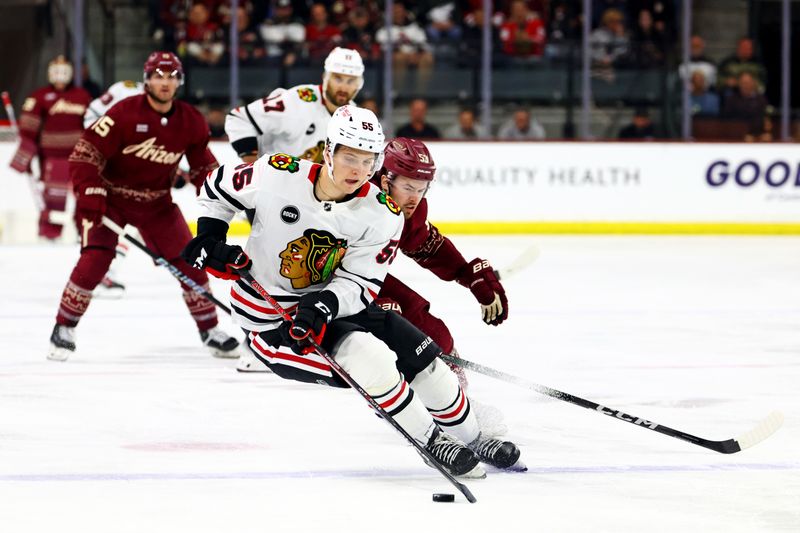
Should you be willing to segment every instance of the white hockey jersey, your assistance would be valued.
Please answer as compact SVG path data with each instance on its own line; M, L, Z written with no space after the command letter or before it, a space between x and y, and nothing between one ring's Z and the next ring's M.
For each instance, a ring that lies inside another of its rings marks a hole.
M404 220L396 203L371 183L365 183L353 197L343 202L322 202L314 195L314 183L321 173L321 165L279 153L262 157L252 164L226 165L210 173L198 198L201 207L199 215L229 222L238 211L255 208L255 218L245 250L253 263L250 274L290 313L302 295L326 289L335 293L339 301L338 317L350 316L364 310L377 295L397 250ZM235 322L250 331L263 331L277 327L282 320L261 296L245 282L240 279L231 288L231 305Z
M87 129L99 118L105 114L107 110L120 101L131 96L144 93L144 83L127 80L123 80L115 83L109 87L105 93L91 102L85 112L83 122L84 128Z
M331 115L324 103L324 96L320 85L299 85L288 89L280 88L276 89L267 97L236 108L228 113L225 123L225 131L234 149L240 156L257 151L259 156L281 152L319 163L323 161L322 152L326 138L326 131Z

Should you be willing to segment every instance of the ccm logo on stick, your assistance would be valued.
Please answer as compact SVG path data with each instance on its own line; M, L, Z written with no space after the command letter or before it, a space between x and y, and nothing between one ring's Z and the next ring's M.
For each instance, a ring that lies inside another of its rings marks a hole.
M615 417L627 422L633 423L637 425L643 425L648 427L651 429L655 429L658 425L658 424L639 418L635 418L628 415L622 412L617 410L613 410L601 405L596 406L596 410L606 415Z

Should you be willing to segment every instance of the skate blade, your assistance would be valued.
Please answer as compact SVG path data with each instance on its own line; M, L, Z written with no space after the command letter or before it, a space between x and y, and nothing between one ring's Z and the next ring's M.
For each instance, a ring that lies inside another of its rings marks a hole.
M480 464L477 464L473 469L466 473L461 475L455 477L466 479L485 479L487 476L486 472Z
M262 364L259 366L255 366L249 365L246 367L236 367L237 372L244 373L274 373L266 366Z
M528 468L523 462L518 460L515 464L507 468L500 468L493 466L489 465L490 470L494 472L503 473L501 472L520 473L527 472Z
M47 355L47 359L53 361L63 362L68 360L69 356L73 351L68 349L52 346L50 351Z
M240 358L240 354L237 349L232 350L228 351L224 351L215 349L210 349L211 355L216 358L225 359L236 359Z

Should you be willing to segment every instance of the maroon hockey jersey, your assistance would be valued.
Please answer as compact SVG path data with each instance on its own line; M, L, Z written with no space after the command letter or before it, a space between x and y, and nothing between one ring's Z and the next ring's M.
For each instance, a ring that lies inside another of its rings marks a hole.
M70 86L60 91L55 89L51 84L36 90L24 101L19 121L20 146L12 160L11 167L22 172L31 172L31 160L37 155L40 157L40 164L44 169L44 159L48 158L67 159L83 131L83 116L88 105L92 99L88 92L81 88Z
M209 127L201 113L187 103L176 100L169 112L162 114L153 109L147 101L147 96L143 94L126 98L111 108L86 131L76 145L70 157L70 173L76 193L86 187L95 186L106 187L110 198L118 197L136 201L151 201L168 195L182 155L186 155L191 169L189 178L195 186L201 185L206 175L219 165L208 147Z

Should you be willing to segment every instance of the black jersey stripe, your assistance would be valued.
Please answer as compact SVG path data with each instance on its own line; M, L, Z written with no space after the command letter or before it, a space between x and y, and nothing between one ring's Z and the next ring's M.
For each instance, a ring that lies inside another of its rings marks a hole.
M206 179L203 184L204 188L205 191L208 197L214 200L219 200L218 196L215 194L209 184L208 179Z
M241 211L245 210L245 206L235 199L222 189L220 185L222 178L224 174L224 166L220 166L214 183L215 188L219 193L228 203L236 208Z
M383 287L383 281L376 278L368 278L355 273L349 271L340 265L339 270L343 271L353 276L355 276L361 279L379 287Z
M242 291L246 293L250 296L257 300L262 302L266 302L266 300L248 284L240 279L236 283L238 288L242 289ZM300 298L299 296L295 296L291 295L287 296L277 296L271 295L275 300L279 302L284 302L290 304L296 303Z
M263 135L263 132L254 119L249 111L248 106L243 107L247 117L252 125L256 130L258 134L259 135Z
M231 303L231 308L239 315L251 322L262 325L270 325L282 322L282 318L271 319L267 319L256 317L246 312L235 304Z

